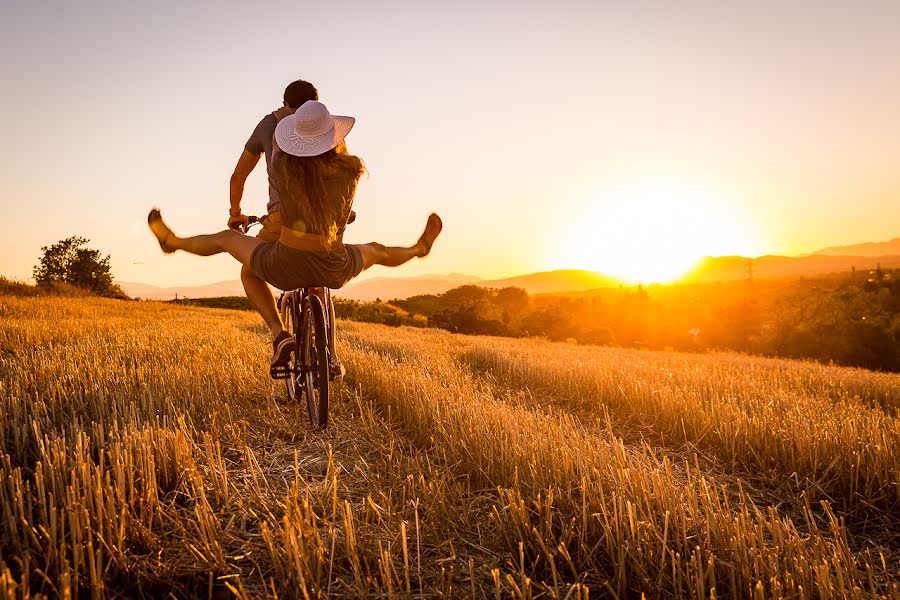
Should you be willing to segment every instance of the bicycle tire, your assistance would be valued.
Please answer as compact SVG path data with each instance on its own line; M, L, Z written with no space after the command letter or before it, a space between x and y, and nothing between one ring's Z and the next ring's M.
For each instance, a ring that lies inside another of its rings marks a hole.
M310 295L304 299L303 310L301 344L302 348L301 355L303 361L307 402L311 424L315 427L325 428L328 422L330 365L330 353L328 347L328 335L324 307L319 297Z
M288 364L290 371L285 379L288 400L297 401L302 397L304 386L304 378L301 373L301 359L298 345L289 360ZM300 324L297 307L296 297L293 293L284 295L281 304L281 315L285 330L297 340L299 340Z

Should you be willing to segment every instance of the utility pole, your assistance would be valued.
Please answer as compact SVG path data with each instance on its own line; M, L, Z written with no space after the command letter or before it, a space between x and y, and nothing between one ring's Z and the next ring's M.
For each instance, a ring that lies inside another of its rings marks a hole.
M753 280L753 259L748 259L746 264L748 276L748 281L752 282Z

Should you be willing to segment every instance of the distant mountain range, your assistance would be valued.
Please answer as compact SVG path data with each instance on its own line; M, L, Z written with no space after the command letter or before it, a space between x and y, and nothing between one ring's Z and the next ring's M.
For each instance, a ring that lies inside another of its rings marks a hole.
M183 286L163 287L140 283L128 282L117 282L127 295L133 298L139 298L153 300L171 300L177 298L198 298L232 296L245 296L241 280L232 280L219 282L198 286Z
M706 257L681 280L687 282L698 283L744 279L751 275L756 278L809 276L851 270L870 270L880 265L884 268L900 268L900 237L890 241L825 248L808 255L792 257L778 256L765 256L753 259L738 256ZM350 284L334 293L336 297L365 301L396 299L422 294L439 294L458 286L470 284L493 288L513 286L523 288L531 294L574 293L623 285L619 280L599 273L582 270L556 270L500 279L486 280L465 274L431 275L412 277L378 277ZM141 283L119 282L126 294L134 298L169 300L178 297L196 298L245 295L240 280L232 280L197 286L160 287Z
M746 279L751 275L755 278L764 278L810 276L843 271L850 271L853 267L861 271L874 269L879 265L885 268L900 268L900 255L886 256L852 256L815 254L801 257L766 256L753 259L738 256L720 257L706 257L690 272L681 279L685 282L697 283Z
M816 255L839 256L852 256L871 257L894 256L900 255L900 237L884 242L872 242L852 245L838 246L821 249L813 253Z

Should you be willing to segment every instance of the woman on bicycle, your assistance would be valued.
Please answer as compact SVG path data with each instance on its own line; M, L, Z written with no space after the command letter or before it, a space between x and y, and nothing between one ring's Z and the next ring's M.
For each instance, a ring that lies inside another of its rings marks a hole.
M323 103L308 100L293 114L282 119L276 127L273 160L275 183L282 205L282 226L280 239L272 243L231 230L205 235L178 237L164 223L158 209L150 210L148 222L163 251L169 253L179 250L203 256L227 252L267 282L283 290L311 287L340 288L364 270L376 264L393 267L402 265L413 258L426 256L443 227L437 214L429 215L424 231L415 244L408 247L388 247L376 242L358 245L344 244L342 238L349 216L357 183L364 169L361 159L347 153L344 140L356 120L352 117L331 115ZM279 320L269 324L273 337L272 365L285 364L296 343Z

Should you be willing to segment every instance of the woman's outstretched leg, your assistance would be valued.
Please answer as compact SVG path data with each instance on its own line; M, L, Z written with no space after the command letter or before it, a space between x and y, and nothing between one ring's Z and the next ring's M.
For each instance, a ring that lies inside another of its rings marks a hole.
M247 236L234 230L228 230L213 234L195 236L182 238L175 235L162 220L160 213L157 209L152 209L148 216L148 223L164 252L169 253L179 250L202 256L207 256L227 252L249 269L251 256L255 248L264 242L258 238ZM273 353L271 366L285 364L296 347L295 339L283 329L280 317L275 310L274 316L277 321L269 324L273 334Z
M149 227L156 237L163 251L169 253L179 250L202 256L208 256L224 252L231 254L236 260L249 267L250 263L250 257L254 249L263 242L257 238L244 235L234 230L226 230L214 234L200 235L182 238L175 235L163 221L160 212L156 209L152 209L148 216Z
M391 267L399 266L414 258L428 255L435 240L442 230L442 222L438 215L432 213L429 217L424 231L417 243L409 247L388 247L376 242L357 246L362 254L364 270L376 264Z

